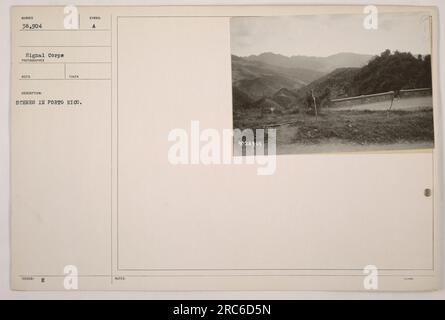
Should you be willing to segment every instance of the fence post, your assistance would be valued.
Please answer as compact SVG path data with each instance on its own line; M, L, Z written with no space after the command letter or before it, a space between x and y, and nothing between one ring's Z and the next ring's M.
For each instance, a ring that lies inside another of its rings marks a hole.
M318 115L316 101L313 90L311 90L312 96L314 102L315 114L316 120L318 120Z

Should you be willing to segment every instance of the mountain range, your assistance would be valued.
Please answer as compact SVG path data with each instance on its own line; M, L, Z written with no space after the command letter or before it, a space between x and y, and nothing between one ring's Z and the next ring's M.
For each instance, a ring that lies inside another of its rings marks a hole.
M323 73L313 70L300 67L285 66L285 65L280 66L261 61L257 61L232 55L232 82L233 86L238 88L247 94L254 100L262 98L264 96L270 96L282 88L298 89L308 84L323 75Z
M298 99L297 92L317 80L325 76L334 70L346 67L360 67L366 64L373 56L348 53L341 53L326 57L291 56L287 57L283 55L272 53L261 53L263 54L244 57L232 55L232 71L233 103L235 108L250 108L266 103L269 105L276 103L275 107L283 107L288 108L294 105Z
M253 61L262 62L270 65L287 68L302 68L321 73L326 74L338 68L351 67L361 67L367 64L367 62L374 56L370 55L367 55L351 53L340 53L324 57L305 56L299 55L290 57L269 52L268 52L257 55L251 55L244 58L248 61Z
M294 111L307 104L312 97L312 91L322 107L328 103L330 99L395 90L427 87L431 87L431 60L429 55L423 56L415 56L408 52L402 52L386 50L379 55L374 56L349 53L341 53L326 57L287 56L271 53L266 53L244 57L232 56L232 72L233 104L235 112L255 108L263 108L281 112Z

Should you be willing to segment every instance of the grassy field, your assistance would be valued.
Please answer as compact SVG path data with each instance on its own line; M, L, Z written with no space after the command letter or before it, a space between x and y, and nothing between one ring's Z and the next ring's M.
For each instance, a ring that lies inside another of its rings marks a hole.
M332 112L326 111L320 113L317 118L312 115L303 114L269 115L261 117L254 114L234 119L235 128L249 128L254 129L259 128L272 127L277 129L277 149L282 145L289 145L296 144L305 145L326 144L332 141L342 144L364 145L387 144L407 144L419 142L427 142L432 144L434 139L433 114L431 107L413 110L394 110L389 112L380 110L374 111L367 110L339 111Z

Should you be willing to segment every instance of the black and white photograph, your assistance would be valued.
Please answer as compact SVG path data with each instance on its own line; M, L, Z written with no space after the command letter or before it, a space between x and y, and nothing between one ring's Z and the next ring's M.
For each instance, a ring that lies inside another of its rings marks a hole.
M310 15L274 17L232 17L231 22L231 44L233 124L235 130L276 129L276 154L287 154L397 150L434 148L434 136L431 61L431 38L430 15L420 12L407 13L381 13L371 27L366 27L366 15L354 14Z

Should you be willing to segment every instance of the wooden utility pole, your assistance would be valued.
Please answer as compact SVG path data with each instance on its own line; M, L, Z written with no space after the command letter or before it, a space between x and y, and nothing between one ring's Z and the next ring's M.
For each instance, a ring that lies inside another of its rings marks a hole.
M316 101L314 94L314 92L315 91L311 90L312 96L314 102L315 114L316 120L318 120L318 115Z
M389 114L392 108L395 96L395 92L394 94L393 92L390 106L387 111L387 117L389 117Z

